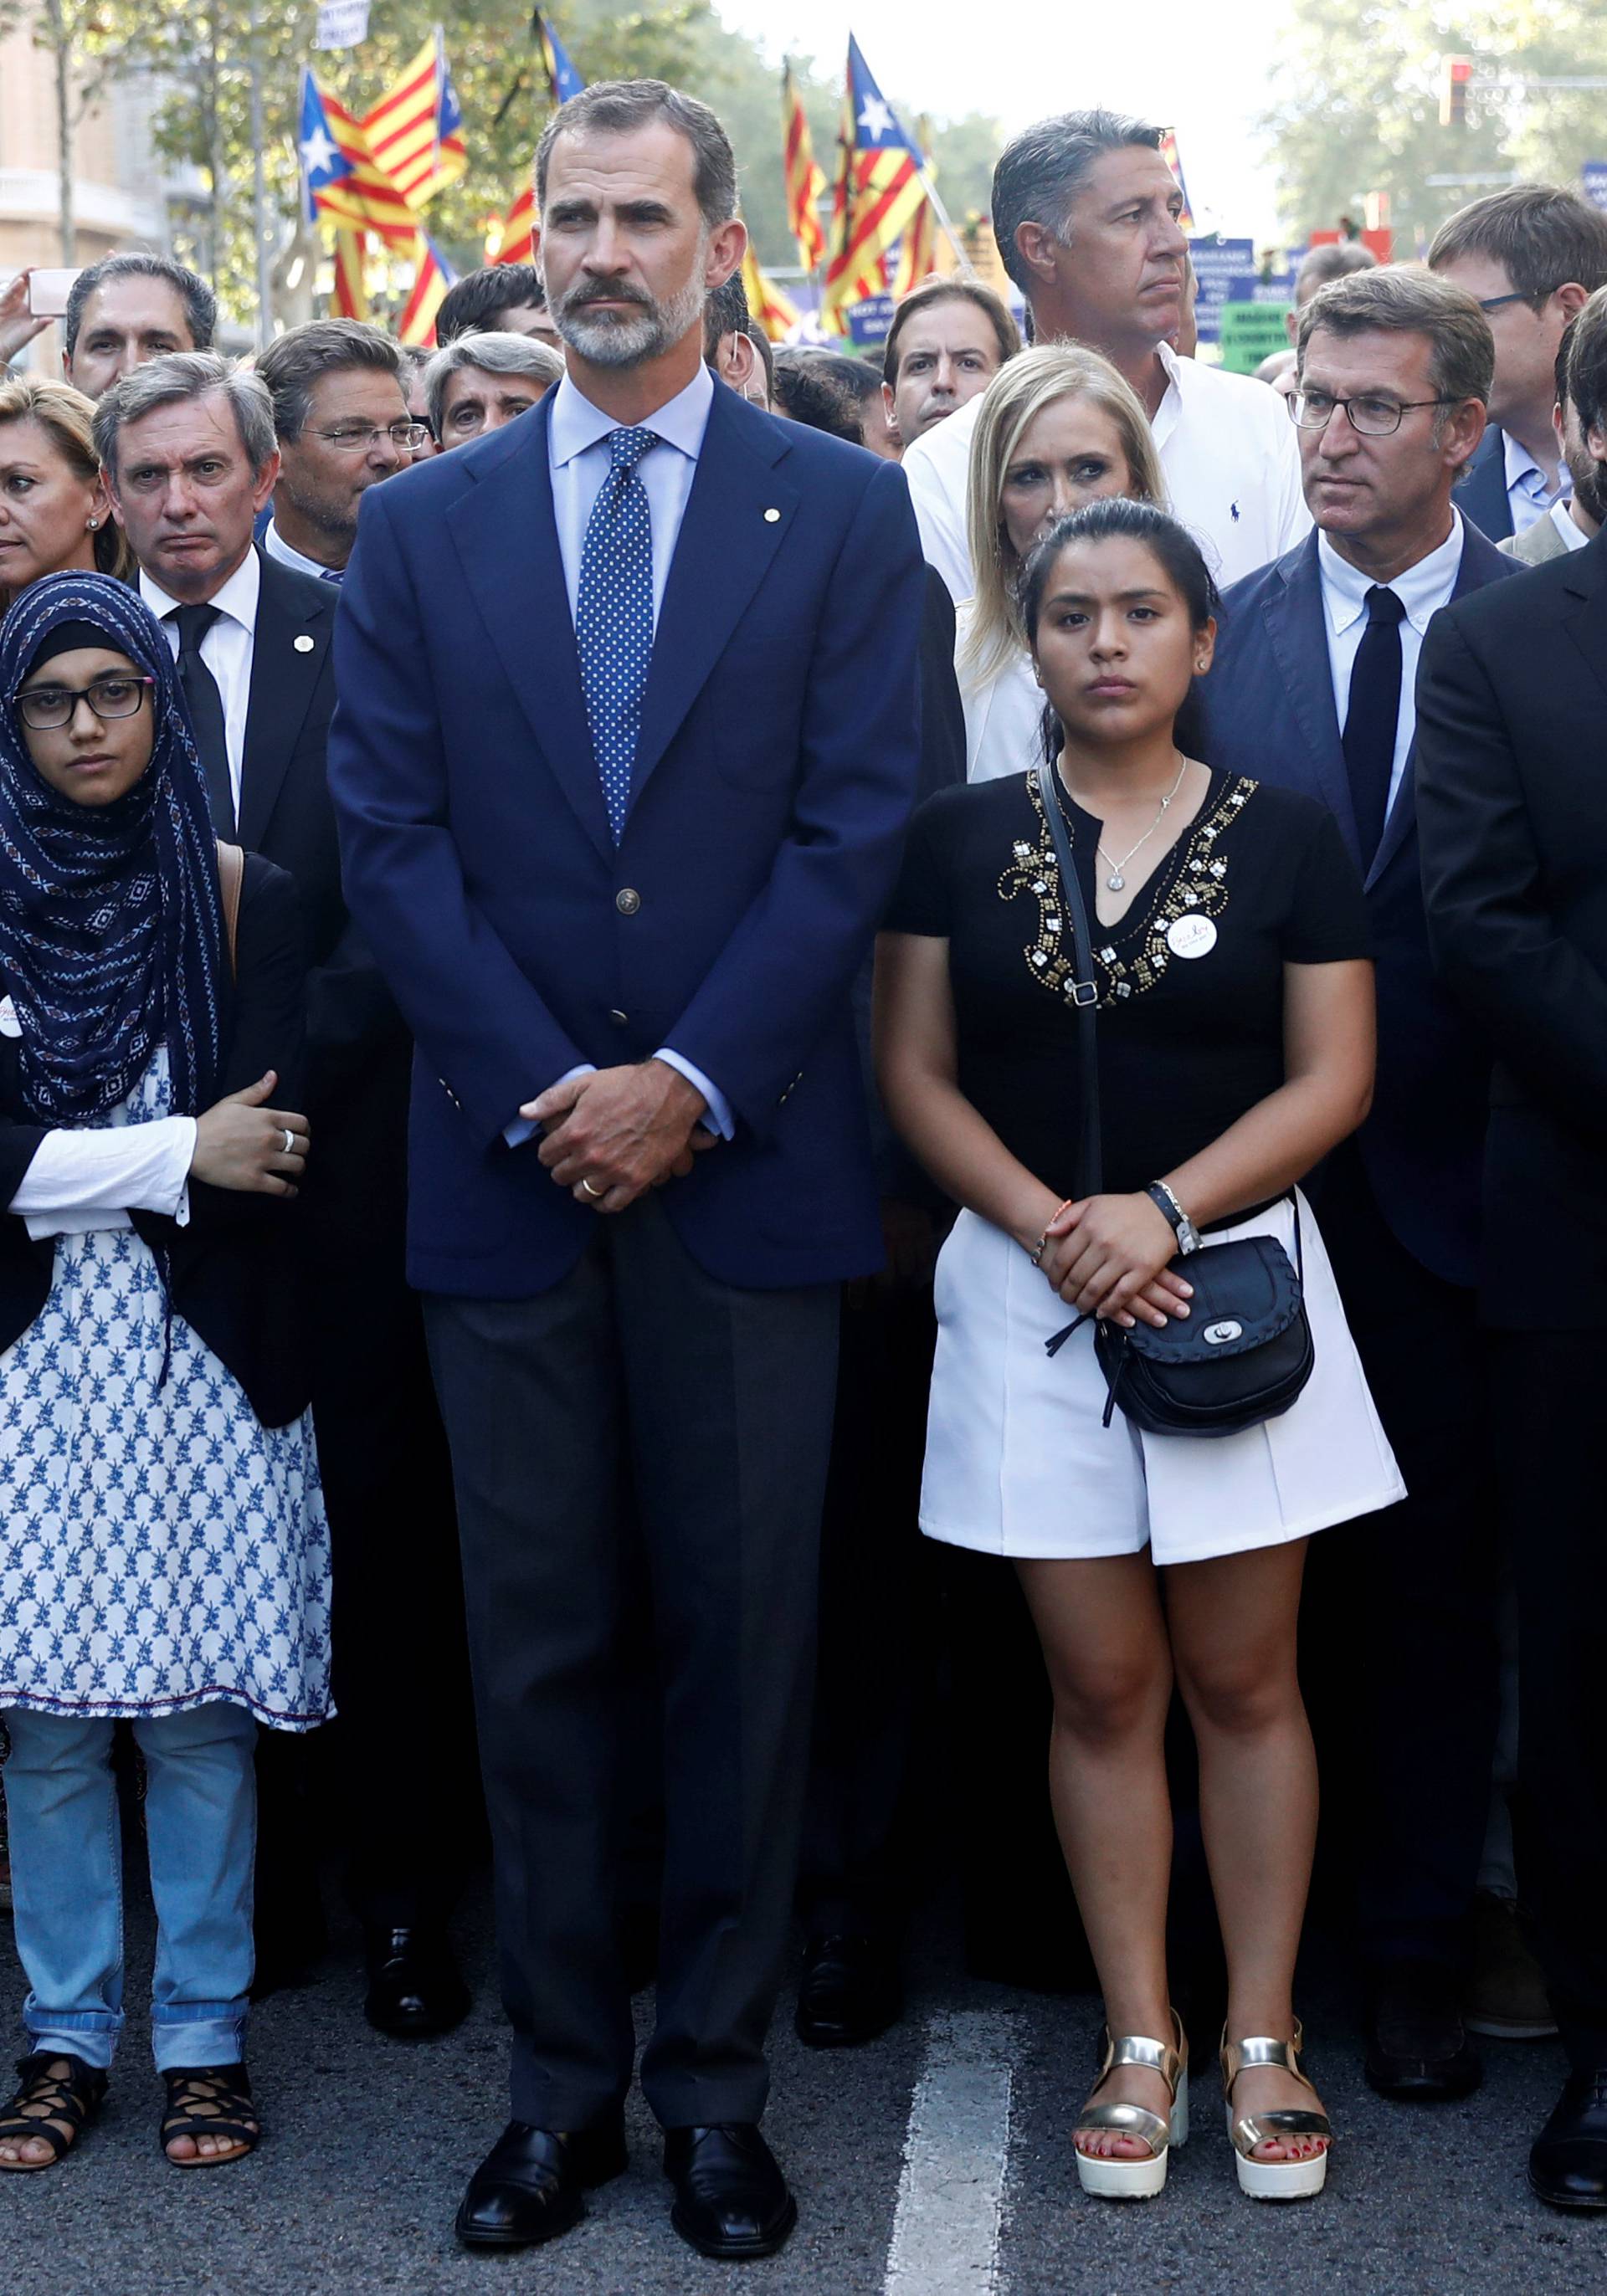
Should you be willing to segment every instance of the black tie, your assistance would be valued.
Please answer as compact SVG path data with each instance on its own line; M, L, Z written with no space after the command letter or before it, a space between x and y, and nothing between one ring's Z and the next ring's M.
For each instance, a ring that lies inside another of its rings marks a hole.
M1342 743L1364 868L1371 865L1381 839L1387 816L1399 718L1402 682L1401 622L1405 609L1396 593L1376 585L1367 592L1368 624L1354 662Z
M214 832L218 837L232 840L237 832L228 760L224 706L218 687L200 651L204 636L219 616L220 610L208 603L179 606L168 619L177 623L179 638L177 671L186 701L206 781Z

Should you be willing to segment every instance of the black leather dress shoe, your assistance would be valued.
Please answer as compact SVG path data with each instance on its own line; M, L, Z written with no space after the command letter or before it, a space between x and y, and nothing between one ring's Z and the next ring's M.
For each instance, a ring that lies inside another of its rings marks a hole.
M1543 2201L1558 2209L1607 2210L1607 2067L1592 2071L1570 2073L1557 2104L1530 2152L1529 2177L1532 2191Z
M866 1934L842 1934L812 1939L806 1948L796 2006L795 2027L800 2039L812 2047L852 2046L867 2042L887 2030L902 2014L902 1998L896 1957L884 1944Z
M756 2259L773 2255L784 2245L796 2223L796 2204L779 2168L755 2123L672 2128L665 2133L664 2170L676 2187L671 2223L682 2238L705 2256L721 2260Z
M1454 1973L1430 1964L1404 1964L1385 1972L1379 1981L1370 2020L1365 2069L1366 2079L1377 2093L1398 2102L1451 2102L1470 2095L1482 2082L1483 2064L1467 2033L1461 2012L1459 1982Z
M364 2014L374 2028L397 2038L424 2038L445 2033L460 2023L471 2006L471 1995L459 1972L448 1938L440 1927L364 1925L368 1980Z
M460 2242L474 2248L507 2249L536 2244L569 2231L585 2214L583 2193L622 2173L628 2162L622 2125L616 2118L594 2128L570 2132L542 2129L517 2120L511 2121L470 2180L454 2221Z

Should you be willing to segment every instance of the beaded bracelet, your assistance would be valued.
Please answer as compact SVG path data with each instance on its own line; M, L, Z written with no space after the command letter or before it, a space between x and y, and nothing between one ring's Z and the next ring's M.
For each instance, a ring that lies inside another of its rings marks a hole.
M1031 1264L1038 1268L1051 1239L1050 1232L1055 1221L1075 1202L1075 1199L1067 1199L1062 1201L1041 1236L1035 1248L1030 1254Z

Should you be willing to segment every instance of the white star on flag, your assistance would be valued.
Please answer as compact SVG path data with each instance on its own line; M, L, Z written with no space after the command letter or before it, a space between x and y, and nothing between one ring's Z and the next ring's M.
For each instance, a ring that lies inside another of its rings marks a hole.
M304 169L309 176L319 176L332 171L339 157L338 150L330 138L326 128L321 125L299 146Z
M894 113L878 94L866 96L864 109L858 117L858 125L868 133L872 142L878 142L884 134L891 133L896 125Z

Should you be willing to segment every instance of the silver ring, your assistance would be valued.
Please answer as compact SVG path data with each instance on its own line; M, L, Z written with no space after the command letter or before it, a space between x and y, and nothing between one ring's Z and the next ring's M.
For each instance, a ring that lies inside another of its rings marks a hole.
M291 1128L285 1128L283 1135L284 1145L284 1152L287 1155L293 1153L295 1145L295 1136Z
M606 1192L597 1187L588 1179L583 1177L579 1185L583 1192L593 1200L600 1201Z

